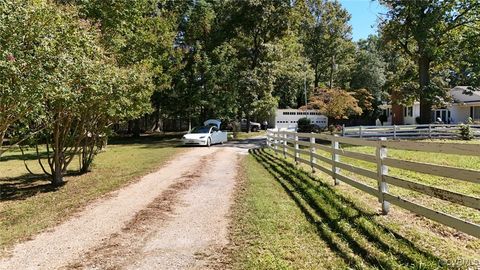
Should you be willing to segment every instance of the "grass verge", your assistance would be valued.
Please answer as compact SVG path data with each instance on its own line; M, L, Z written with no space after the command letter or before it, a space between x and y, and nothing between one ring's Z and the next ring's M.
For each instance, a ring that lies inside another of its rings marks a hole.
M47 178L42 174L33 152L29 152L23 158L19 152L8 153L0 159L0 247L5 250L16 242L27 239L45 229L53 226L67 219L80 210L90 202L106 194L138 179L145 174L156 169L173 156L183 150L182 148L175 147L179 141L150 137L150 138L131 140L126 139L114 141L105 152L101 153L96 157L92 171L83 175L65 177L66 184L58 188L53 188ZM31 167L35 175L27 175L22 159L26 159L27 164Z
M289 269L463 269L478 267L476 241L466 241L448 235L444 236L431 231L422 219L412 214L397 209L388 216L383 216L378 213L377 204L374 208L370 201L362 200L365 196L350 192L355 189L342 184L341 188L331 186L332 179L314 176L295 167L290 160L276 158L270 150L254 150L244 166L244 187L236 207L236 215L232 237L237 247L233 253L234 268Z
M318 237L317 227L309 219L289 193L285 192L284 188L253 156L249 155L244 159L239 167L240 181L237 191L236 201L234 207L231 234L231 239L235 247L230 255L234 269L287 269L291 268L304 269L337 269L346 267L344 261L329 248L327 243Z

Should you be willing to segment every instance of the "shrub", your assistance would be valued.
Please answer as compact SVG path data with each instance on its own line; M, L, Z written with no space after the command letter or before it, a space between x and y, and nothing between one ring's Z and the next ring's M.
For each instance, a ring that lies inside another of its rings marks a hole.
M474 137L473 130L472 130L470 125L473 123L472 118L469 117L467 123L461 124L460 127L460 137L464 140L472 140Z
M312 130L311 120L309 118L305 117L304 118L300 118L298 121L297 130L299 132L311 132Z
M415 118L416 124L420 124L421 123L421 119L420 116L418 116Z
M335 125L331 124L333 125L329 125L328 130L331 134L333 134L341 132L343 128L341 125Z

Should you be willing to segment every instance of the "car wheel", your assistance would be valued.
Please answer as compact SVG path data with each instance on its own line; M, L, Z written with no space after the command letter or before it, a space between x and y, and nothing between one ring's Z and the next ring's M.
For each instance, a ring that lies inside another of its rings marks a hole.
M257 132L259 130L258 127L252 127L252 130L253 132Z
M207 146L210 147L211 145L211 140L209 137L207 141Z

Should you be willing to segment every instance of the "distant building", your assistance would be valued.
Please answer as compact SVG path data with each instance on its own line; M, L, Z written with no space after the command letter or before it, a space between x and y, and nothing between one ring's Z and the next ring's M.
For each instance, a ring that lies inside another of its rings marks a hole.
M453 123L451 124L465 123L470 116L476 122L480 121L480 91L470 91L469 86L457 86L449 90L449 94L453 101L442 108L439 108L432 111L431 119L433 123L441 119L443 123ZM388 125L416 124L416 118L420 116L420 103L417 101L408 106L400 105L392 105L388 104L380 106L382 113L387 117L388 121L383 124Z
M298 120L305 117L310 119L312 124L314 124L320 127L326 127L328 124L328 118L320 113L319 111L315 110L286 109L277 109L275 116L275 128L280 129L296 129L297 127Z
M462 123L467 121L470 116L474 121L479 122L480 120L480 91L470 91L467 86L457 86L450 90L450 94L453 102L446 106L445 108L436 110L435 113L435 118L442 117L448 113L450 118L453 123Z

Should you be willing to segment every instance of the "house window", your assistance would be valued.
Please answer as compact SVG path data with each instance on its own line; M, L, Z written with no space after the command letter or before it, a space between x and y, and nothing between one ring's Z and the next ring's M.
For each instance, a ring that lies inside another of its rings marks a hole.
M408 107L404 107L404 116L407 117L413 117L413 107L411 106L406 106Z
M472 106L470 110L470 117L475 121L480 120L480 106Z

